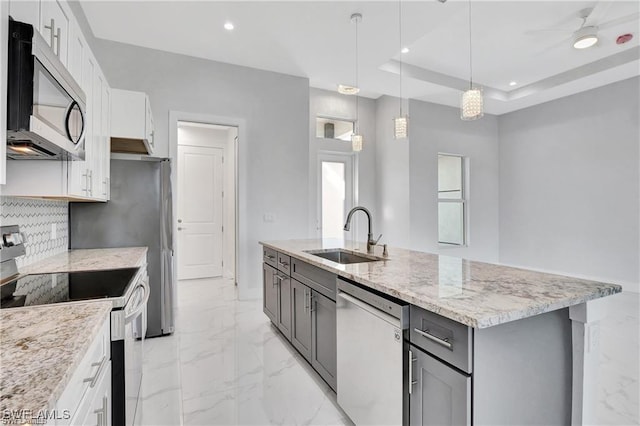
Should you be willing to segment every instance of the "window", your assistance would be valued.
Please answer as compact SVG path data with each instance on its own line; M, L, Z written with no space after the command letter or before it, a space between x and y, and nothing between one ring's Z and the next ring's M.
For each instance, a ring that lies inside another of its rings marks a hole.
M336 139L351 142L351 137L354 132L354 122L352 121L323 117L316 117L316 138Z
M455 155L443 154L438 154L438 237L439 243L444 244L461 246L465 244L466 240L465 217L466 219L465 182L465 161L463 157Z

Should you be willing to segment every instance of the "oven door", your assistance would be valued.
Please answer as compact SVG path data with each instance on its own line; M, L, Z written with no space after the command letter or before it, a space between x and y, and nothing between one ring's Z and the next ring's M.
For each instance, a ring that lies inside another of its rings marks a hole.
M132 294L130 301L125 308L125 334L124 338L125 380L125 411L126 425L133 425L136 418L136 412L140 396L141 382L142 378L144 339L147 327L147 303L149 296L148 278L144 277ZM130 310L127 307L132 306Z
M137 279L128 301L123 309L112 311L111 320L112 344L112 416L113 424L119 426L129 426L135 424L141 387L144 341L147 324L147 303L149 296L148 278L146 275Z

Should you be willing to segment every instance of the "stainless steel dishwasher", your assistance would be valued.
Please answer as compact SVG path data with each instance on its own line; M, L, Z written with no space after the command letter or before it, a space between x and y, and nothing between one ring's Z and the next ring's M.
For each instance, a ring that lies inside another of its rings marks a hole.
M404 331L408 328L409 310L408 304L382 296L338 278L336 303L337 317L337 402L356 425L397 425L406 424L407 419L403 418L403 391L405 379L403 371L406 349L403 340Z

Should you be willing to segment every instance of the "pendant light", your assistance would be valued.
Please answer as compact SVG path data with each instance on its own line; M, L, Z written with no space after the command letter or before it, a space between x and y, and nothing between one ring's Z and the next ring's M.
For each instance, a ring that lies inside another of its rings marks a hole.
M360 133L359 128L359 97L358 93L355 94L356 106L356 116L355 127L354 132L351 137L352 145L352 149L354 152L358 152L362 150L363 146L363 137ZM358 80L358 52L359 54L358 45L358 25L362 20L362 15L359 13L355 13L350 16L351 22L355 24L355 87L359 87Z
M462 94L461 103L461 120L473 120L481 118L483 115L483 94L481 88L473 88L472 71L472 43L471 20L471 0L469 0L469 72L470 78L469 89Z
M401 139L406 139L408 136L408 116L403 114L402 103L403 105L402 90L402 54L404 53L404 49L402 45L402 0L398 0L399 37L400 49L401 54L399 64L399 90L400 112L399 116L393 119L394 125L394 139L398 140Z

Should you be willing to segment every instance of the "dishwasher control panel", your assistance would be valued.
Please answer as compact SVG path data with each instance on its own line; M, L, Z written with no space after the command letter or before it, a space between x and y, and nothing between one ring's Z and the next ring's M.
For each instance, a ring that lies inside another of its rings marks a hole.
M371 306L400 320L402 329L408 328L409 318L409 303L397 300L390 300L390 296L386 296L375 290L363 288L362 286L347 281L339 276L337 285L338 291L342 291L352 296L357 298Z

